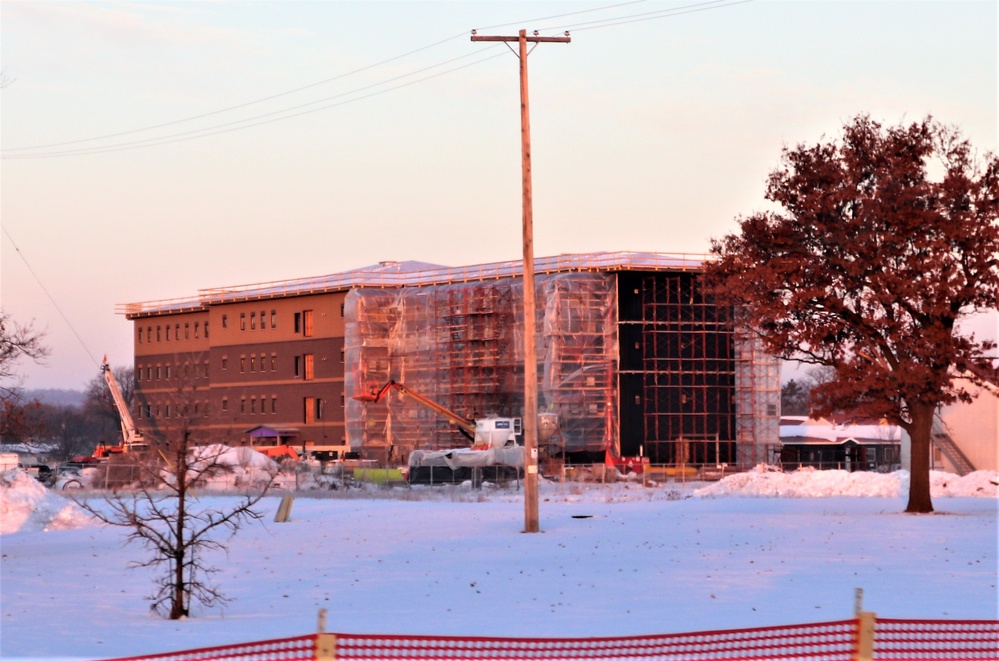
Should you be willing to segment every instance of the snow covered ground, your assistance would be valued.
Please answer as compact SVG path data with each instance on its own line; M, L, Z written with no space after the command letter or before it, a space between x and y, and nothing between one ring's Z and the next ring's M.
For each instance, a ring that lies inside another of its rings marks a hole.
M963 478L941 473L932 475L936 515L903 515L907 475L804 470L788 474L760 470L728 477L719 483L673 483L644 487L633 482L603 485L541 484L541 534L523 534L523 498L516 488L439 488L349 489L298 496L288 523L273 523L280 496L263 501L264 520L241 531L211 563L221 570L213 579L232 600L224 611L199 611L186 621L166 621L150 613L144 598L153 590L149 573L125 567L146 552L124 544L124 531L96 525L72 503L19 471L0 474L0 659L93 659L169 651L299 635L314 632L319 609L327 609L330 631L525 636L598 636L695 631L837 620L852 617L854 588L864 588L864 609L895 618L997 619L997 473L979 472ZM204 495L203 506L225 508L232 495Z

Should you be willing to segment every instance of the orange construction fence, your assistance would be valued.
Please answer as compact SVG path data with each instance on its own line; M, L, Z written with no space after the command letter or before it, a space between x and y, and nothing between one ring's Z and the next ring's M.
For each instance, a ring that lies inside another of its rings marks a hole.
M896 661L996 661L999 657L999 620L922 620L877 618L871 613L861 613L857 618L831 622L757 628L640 636L585 638L525 638L319 633L290 638L117 659L112 661L542 661L637 660L682 661L751 660L758 661L866 661L882 659Z

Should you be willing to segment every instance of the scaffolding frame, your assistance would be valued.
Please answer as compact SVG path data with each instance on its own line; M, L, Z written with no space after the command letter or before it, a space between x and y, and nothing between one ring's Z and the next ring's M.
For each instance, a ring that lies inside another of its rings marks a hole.
M616 457L644 455L652 464L749 467L764 459L764 447L779 440L779 361L765 354L751 334L735 331L732 310L718 305L700 288L698 272L581 272L543 275L536 280L539 412L558 415L557 447L547 447L548 454L609 452ZM345 304L346 393L363 392L393 379L470 419L489 416L520 417L523 410L523 362L522 283L518 277L494 280L390 289L357 288L348 293ZM468 441L440 417L393 392L383 405L367 405L348 399L346 415L348 442L373 460L403 462L413 450L465 446Z

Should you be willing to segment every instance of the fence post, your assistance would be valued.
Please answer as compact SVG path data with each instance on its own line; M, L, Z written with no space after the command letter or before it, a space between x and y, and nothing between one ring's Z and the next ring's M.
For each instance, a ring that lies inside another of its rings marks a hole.
M335 661L336 655L336 635L331 633L316 633L316 644L315 661Z
M874 641L876 622L876 614L872 612L859 612L857 615L857 639L856 648L854 656L854 661L872 661L873 657Z
M294 496L290 494L284 494L279 505L274 521L277 522L286 522L289 520L293 499L294 501Z

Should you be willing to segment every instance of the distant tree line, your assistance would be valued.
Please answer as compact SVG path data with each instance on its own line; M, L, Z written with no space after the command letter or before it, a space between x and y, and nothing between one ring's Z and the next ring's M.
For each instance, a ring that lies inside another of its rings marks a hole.
M23 445L38 453L48 455L52 461L67 460L76 455L90 455L98 445L112 446L120 442L121 435L119 418L102 376L98 374L85 385L82 405L46 403L19 388L6 389L0 404L0 445ZM128 366L113 369L127 403L131 405L133 398L133 370Z

